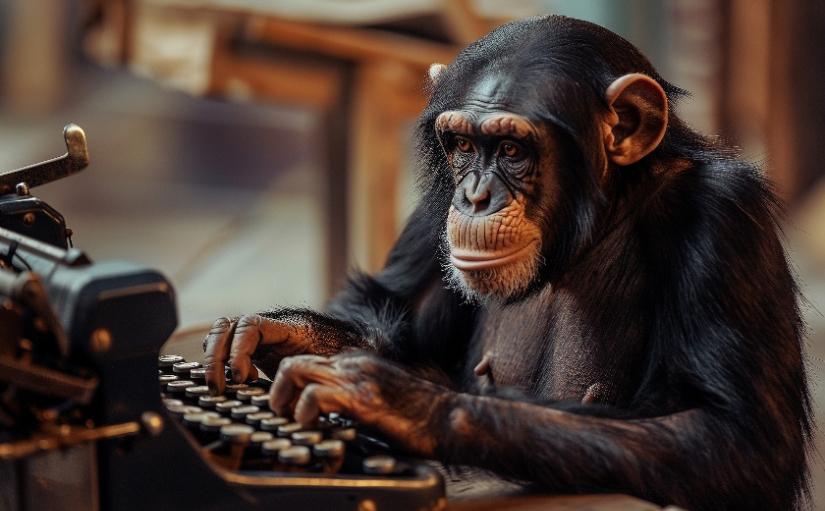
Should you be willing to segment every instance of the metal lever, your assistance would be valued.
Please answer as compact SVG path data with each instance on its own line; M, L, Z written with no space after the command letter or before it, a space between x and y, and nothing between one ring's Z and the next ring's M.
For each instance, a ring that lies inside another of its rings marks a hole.
M75 124L71 123L65 126L63 131L67 152L63 156L0 174L0 194L7 194L13 192L18 183L24 183L30 188L51 182L76 173L88 166L89 158L84 129Z

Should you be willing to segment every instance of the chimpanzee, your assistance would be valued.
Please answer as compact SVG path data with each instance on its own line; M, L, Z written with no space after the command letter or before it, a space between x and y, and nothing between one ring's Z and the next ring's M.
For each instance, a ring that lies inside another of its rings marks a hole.
M552 15L507 23L468 47L449 65L431 67L430 99L418 122L422 199L378 274L354 274L324 312L282 308L232 319L218 319L204 341L209 367L221 368L227 360L238 382L257 375L256 366L274 376L270 406L307 423L320 413L340 412L376 429L406 451L452 464L472 465L561 492L623 492L692 509L792 509L805 503L811 415L802 351L803 327L798 310L798 291L780 239L781 208L760 171L717 140L694 132L674 114L674 102L685 92L665 81L633 45L610 31L587 22ZM208 379L220 391L222 371L213 370Z

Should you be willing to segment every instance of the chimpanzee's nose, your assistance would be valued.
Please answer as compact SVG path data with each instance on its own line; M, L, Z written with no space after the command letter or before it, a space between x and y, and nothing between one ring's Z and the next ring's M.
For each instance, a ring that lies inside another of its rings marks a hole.
M509 190L495 174L491 173L479 174L470 172L457 186L452 205L459 211L469 216L485 216L493 214L499 211L509 204L513 198Z

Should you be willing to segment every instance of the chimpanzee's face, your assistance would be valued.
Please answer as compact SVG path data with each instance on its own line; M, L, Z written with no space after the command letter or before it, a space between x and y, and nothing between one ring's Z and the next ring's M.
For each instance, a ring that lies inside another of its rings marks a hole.
M549 127L537 123L517 112L519 108L510 100L511 78L490 77L482 80L472 89L461 108L443 112L436 119L435 128L454 176L455 191L449 211L445 234L449 258L448 273L453 284L470 298L507 297L523 292L535 280L542 261L542 222L538 215L547 215L545 204L552 203L552 195L557 193L553 175L555 155L553 148L555 140Z

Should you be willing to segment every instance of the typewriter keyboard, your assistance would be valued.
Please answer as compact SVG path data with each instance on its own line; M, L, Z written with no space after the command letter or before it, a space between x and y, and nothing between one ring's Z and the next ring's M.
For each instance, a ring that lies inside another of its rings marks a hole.
M306 426L292 422L288 418L276 416L268 407L268 390L271 382L265 378L236 385L228 377L224 395L210 395L205 379L205 368L198 362L187 361L179 355L160 355L159 360L159 384L163 403L167 411L196 441L206 459L226 469L238 471L264 471L399 477L413 475L413 467L392 455L385 443L360 431L357 423L335 414L323 415L314 425Z

